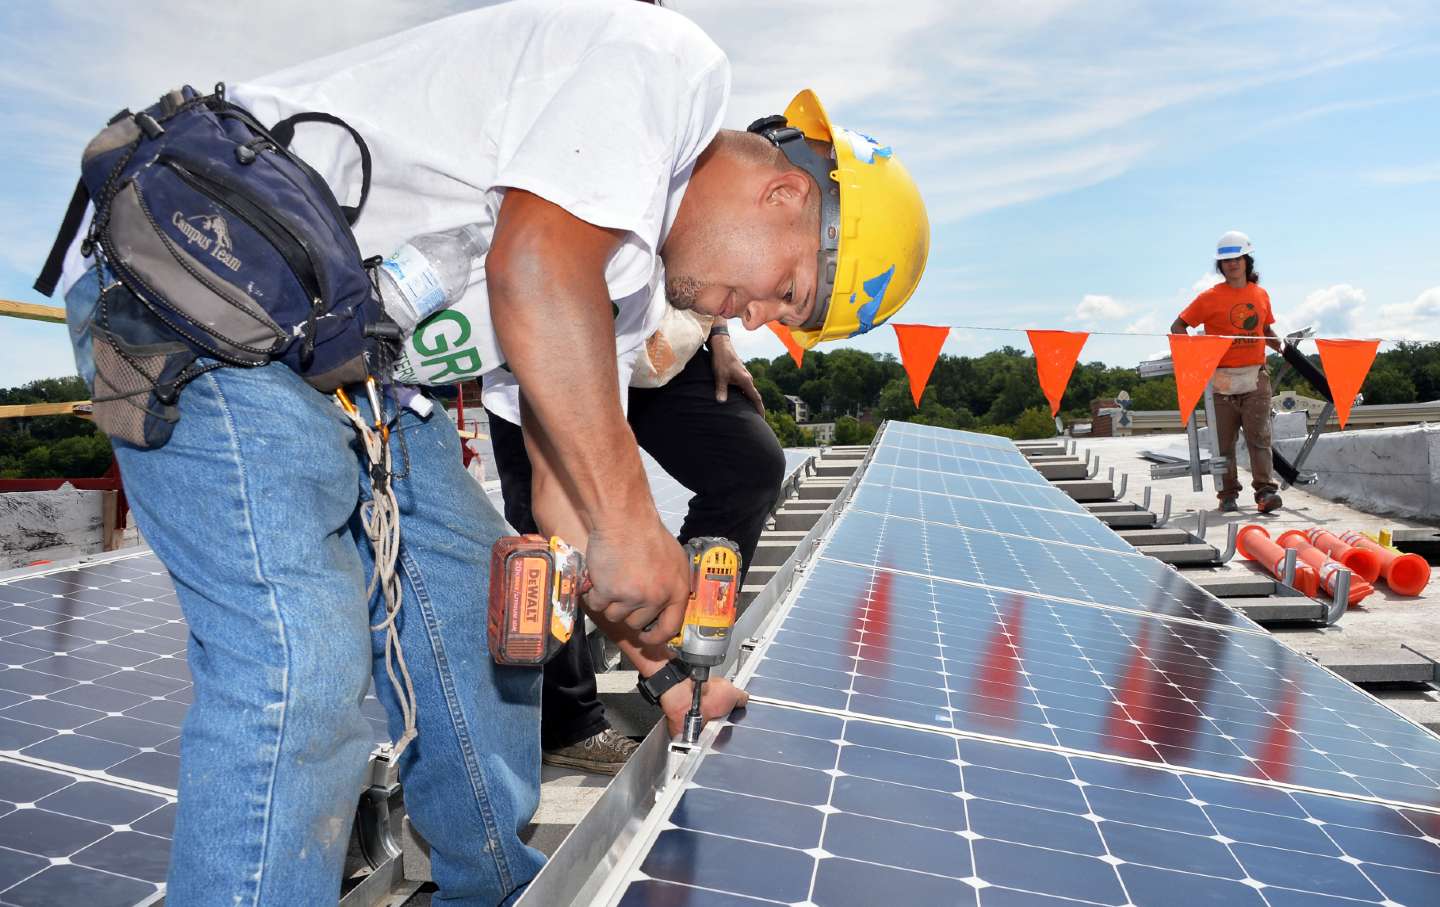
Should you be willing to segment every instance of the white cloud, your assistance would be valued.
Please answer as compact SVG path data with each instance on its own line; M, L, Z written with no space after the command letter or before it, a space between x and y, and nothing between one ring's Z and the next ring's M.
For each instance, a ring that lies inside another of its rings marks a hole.
M1440 337L1440 285L1421 292L1412 302L1388 304L1381 307L1379 319L1366 319L1362 324L1376 324L1379 330L1369 331L1361 330L1356 336L1362 336L1367 333L1378 333L1389 339L1420 340L1435 340Z
M1128 334L1152 334L1161 332L1160 316L1153 310L1146 313L1125 327L1124 332Z
M1346 284L1338 284L1308 293L1300 304L1276 313L1277 319L1283 314L1285 324L1291 331L1313 326L1320 336L1345 337L1358 336L1355 332L1357 324L1373 323L1366 310L1369 305L1365 290Z
M1214 271L1210 271L1203 274L1192 283L1190 290L1192 297L1209 289L1219 283L1223 279L1221 275Z
M1436 182L1440 182L1440 160L1406 167L1389 168L1371 171L1365 175L1370 182L1388 185L1412 185Z
M1115 320L1129 314L1130 309L1109 295L1091 294L1085 294L1072 315L1066 320L1079 321Z

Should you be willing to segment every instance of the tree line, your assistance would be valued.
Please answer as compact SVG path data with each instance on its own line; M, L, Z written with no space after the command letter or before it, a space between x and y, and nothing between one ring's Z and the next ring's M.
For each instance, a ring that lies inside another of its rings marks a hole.
M796 396L808 404L811 422L836 422L836 444L867 444L882 421L892 419L1000 435L1018 439L1049 437L1056 432L1048 404L1038 384L1033 356L1026 350L1006 346L977 357L940 355L917 410L906 374L896 356L843 349L827 352L808 350L799 369L788 355L747 361L767 409L767 420L784 446L814 445L814 434L794 423L784 396ZM1134 368L1078 362L1061 402L1061 416L1067 421L1089 419L1091 402L1128 391L1134 410L1175 410L1178 405L1173 377L1140 379ZM1404 343L1379 354L1361 390L1365 404L1410 403L1440 399L1440 343ZM1317 398L1322 395L1287 368L1278 353L1269 357L1270 375L1280 377L1273 387Z
M801 398L811 410L810 422L835 422L837 444L868 444L881 421L892 419L995 434L1019 439L1048 437L1055 432L1048 405L1038 385L1033 357L1025 350L1007 346L977 357L942 355L936 364L917 411L906 374L896 356L849 349L807 352L799 369L788 355L747 362L767 410L767 420L784 447L814 445L814 433L799 426L790 414L785 395ZM108 442L90 421L69 415L0 419L0 478L94 477L104 474L112 460ZM1361 391L1367 404L1408 403L1440 399L1440 343L1404 343L1379 354ZM1129 391L1135 411L1176 409L1174 378L1140 379L1135 370L1092 362L1077 364L1062 401L1061 415L1068 420L1089 418L1091 401ZM90 393L78 376L44 379L0 391L0 405L86 400ZM1319 398L1314 389L1291 373L1277 383L1276 388ZM1271 374L1284 374L1282 359L1270 356Z

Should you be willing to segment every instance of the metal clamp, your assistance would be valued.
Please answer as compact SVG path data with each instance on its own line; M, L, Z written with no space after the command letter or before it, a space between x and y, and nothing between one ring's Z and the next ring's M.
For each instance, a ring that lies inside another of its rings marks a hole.
M1325 616L1325 626L1331 626L1340 620L1348 608L1348 599L1352 582L1352 571L1346 568L1340 567L1333 572L1333 595Z
M1162 514L1159 516L1154 524L1154 528L1163 528L1169 521L1171 516L1173 499L1171 493L1165 493L1163 500L1163 507Z
M1298 556L1296 549L1291 548L1287 548L1284 555L1281 580L1286 586L1294 587Z
M1219 557L1219 564L1225 564L1232 560L1237 552L1238 534L1240 527L1239 522L1231 522L1228 526L1226 547Z

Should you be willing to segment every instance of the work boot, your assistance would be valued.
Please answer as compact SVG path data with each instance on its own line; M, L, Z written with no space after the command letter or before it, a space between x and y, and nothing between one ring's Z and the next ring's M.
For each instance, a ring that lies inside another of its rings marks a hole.
M1258 511L1262 513L1269 513L1281 507L1283 502L1280 496L1276 493L1272 491L1269 491L1256 494L1256 506Z
M622 768L628 759L638 747L637 743L607 727L599 733L566 747L542 752L542 762L552 765L576 768L586 771L614 775Z
M1233 497L1228 497L1219 499L1218 511L1224 513L1229 513L1238 512L1239 508L1237 498Z

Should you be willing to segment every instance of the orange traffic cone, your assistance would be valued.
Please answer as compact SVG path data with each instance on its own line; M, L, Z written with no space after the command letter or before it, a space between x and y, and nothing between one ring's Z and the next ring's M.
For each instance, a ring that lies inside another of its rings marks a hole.
M1419 595L1426 587L1430 578L1430 566L1424 558L1414 553L1402 553L1378 544L1360 532L1348 531L1340 536L1341 542L1373 552L1379 557L1381 564L1381 575L1392 590L1397 594L1409 596Z
M1354 547L1322 528L1314 527L1305 532L1308 541L1323 552L1349 569L1357 576L1372 584L1379 578L1381 570L1381 559L1375 552L1359 547Z
M1285 532L1276 541L1282 547L1295 549L1299 558L1314 568L1319 578L1319 586L1326 594L1333 595L1335 588L1335 574L1337 570L1344 568L1343 564L1329 557L1318 548L1310 544L1304 532L1298 529ZM1374 587L1359 576L1353 576L1346 604L1351 608L1374 592Z
M1253 524L1242 527L1237 536L1237 548L1243 556L1271 572L1275 578L1282 579L1284 571L1285 549L1275 543L1263 527ZM1315 596L1318 591L1318 575L1312 566L1301 563L1296 565L1293 588L1307 596Z

